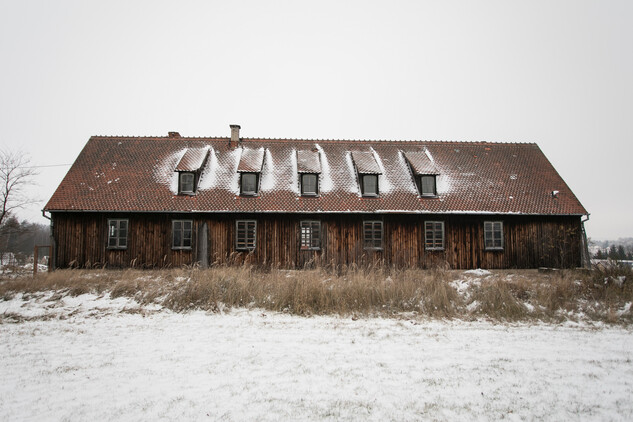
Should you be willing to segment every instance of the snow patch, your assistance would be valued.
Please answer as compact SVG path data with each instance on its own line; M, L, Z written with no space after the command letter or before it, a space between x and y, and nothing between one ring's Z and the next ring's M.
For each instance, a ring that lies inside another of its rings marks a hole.
M386 173L385 168L379 155L374 149L373 147L369 147L372 153L374 158L380 169L381 173L379 176L379 192L382 194L388 194L392 189L392 185L388 179Z
M348 169L349 174L353 183L349 183L347 187L348 187L348 192L358 194L360 197L361 193L358 184L355 167L352 159L352 155L350 151L346 151L346 161Z
M464 271L464 274L467 274L479 276L487 276L491 274L491 272L487 270L483 269L473 269L475 270L470 270Z
M168 187L173 195L178 195L178 173L174 171L176 166L188 149L183 148L175 152L164 157L162 161L158 163L154 168L154 179L156 182Z
M269 150L265 148L264 153L264 166L261 184L261 190L264 191L274 190L277 178L275 165L273 161L272 156Z
M219 165L218 160L215 149L209 146L209 157L206 165L201 174L198 186L198 190L207 190L215 188L217 184L217 174Z
M319 188L320 192L325 193L329 192L333 189L334 185L333 181L331 177L331 170L328 159L323 148L319 144L315 144L316 149L318 150L321 164L320 184Z

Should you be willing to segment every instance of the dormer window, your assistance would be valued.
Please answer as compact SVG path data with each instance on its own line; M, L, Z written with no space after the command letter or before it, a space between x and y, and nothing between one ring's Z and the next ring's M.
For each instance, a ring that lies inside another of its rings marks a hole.
M421 175L417 178L419 179L418 186L421 196L437 196L436 181L436 175Z
M184 194L193 194L195 191L195 177L194 173L190 172L181 172L179 176L179 193Z
M241 195L248 195L253 196L258 194L259 178L259 173L241 173Z
M240 159L237 170L240 175L240 194L244 196L255 196L259 195L260 178L263 170L264 158L266 152L264 148L255 149L247 148L242 148ZM273 169L267 169L270 171Z
M365 175L360 175L362 196L378 196L379 192L378 181L378 175L372 174L363 174Z
M299 173L300 191L302 196L317 196L319 193L319 175L321 172L321 164L318 149L314 148L311 150L300 150L296 152L297 173Z
M403 152L403 153L408 163L418 190L420 197L437 197L437 176L439 172L431 154L427 148L422 151Z
M208 146L204 148L190 148L186 150L176 166L175 170L178 174L178 194L185 195L195 195L200 177L208 157L210 149Z
M305 196L314 196L318 195L318 174L301 174L301 194Z
M382 170L378 163L379 157L372 148L370 152L362 151L353 151L351 155L357 174L360 186L361 196L376 197L379 195L379 177L382 173Z

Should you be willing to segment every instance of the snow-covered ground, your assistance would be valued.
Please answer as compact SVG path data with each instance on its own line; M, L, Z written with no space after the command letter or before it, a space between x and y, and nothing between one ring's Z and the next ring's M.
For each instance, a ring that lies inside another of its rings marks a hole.
M142 309L132 299L90 295L54 299L51 292L0 301L0 361L0 420L236 420L528 420L631 420L633 416L633 331L627 328L571 323L564 325L493 324L488 322L436 321L398 319L322 317L305 318L256 310L235 310L217 315L197 311L179 314L156 307ZM27 319L18 323L7 322L19 318Z

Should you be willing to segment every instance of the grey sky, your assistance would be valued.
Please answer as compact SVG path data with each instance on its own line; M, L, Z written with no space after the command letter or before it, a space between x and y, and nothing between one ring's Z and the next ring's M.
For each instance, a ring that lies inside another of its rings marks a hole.
M229 136L229 123L242 124L242 136L262 137L536 142L592 215L586 229L594 239L633 236L631 166L633 155L633 1L312 1L172 1L0 1L0 146L28 151L34 165L71 164L91 135L166 135L168 131L178 131L184 136ZM42 201L19 216L43 223L40 212L69 167L42 168L33 191Z

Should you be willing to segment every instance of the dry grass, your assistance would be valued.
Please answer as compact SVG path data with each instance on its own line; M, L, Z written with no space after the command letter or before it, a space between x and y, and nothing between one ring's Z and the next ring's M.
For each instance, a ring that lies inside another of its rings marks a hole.
M189 268L162 270L65 270L0 281L0 299L8 300L17 292L27 293L52 290L71 295L109 292L112 297L131 297L141 304L157 303L177 312L195 309L214 311L235 307L252 307L301 315L331 314L365 316L376 315L387 316L418 315L439 318L487 318L506 321L579 319L584 318L615 323L632 323L631 311L626 311L626 304L633 301L633 276L628 268L612 268L589 272L565 271L543 274L534 270L496 271L489 275L473 276L462 271L405 269L391 269L378 266L362 268L355 267L339 269L334 273L321 268L297 271L276 269L259 270L247 265L237 266L218 266L208 270ZM461 280L468 288L457 291L454 280Z

